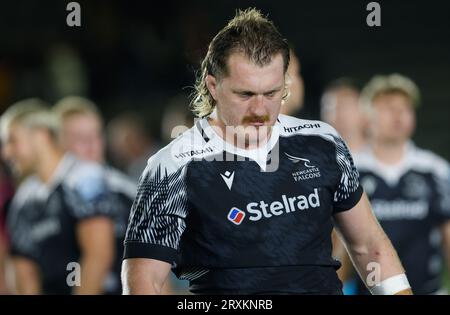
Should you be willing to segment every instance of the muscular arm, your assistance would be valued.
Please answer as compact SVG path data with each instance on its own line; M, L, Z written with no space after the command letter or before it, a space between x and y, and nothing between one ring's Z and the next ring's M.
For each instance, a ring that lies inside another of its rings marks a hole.
M129 295L130 294L144 294L146 295L161 294L165 292L165 284L171 268L170 264L162 261L144 258L132 258L124 260L122 267L122 278L123 294Z
M366 194L364 193L357 205L350 210L336 214L335 217L336 228L341 235L350 257L363 282L367 285L367 278L372 269L367 270L369 263L374 262L379 264L379 280L382 281L396 275L404 273L404 270L393 246L374 216ZM405 290L396 294L412 294L411 290Z
M41 283L40 275L38 266L32 261L26 258L21 257L13 258L13 262L15 277L15 289L17 294L28 295L35 295L42 294Z
M353 273L353 268L352 263L350 259L343 243L340 239L336 230L333 230L332 234L333 256L338 259L341 263L341 268L339 268L337 272L339 279L343 282L345 282L351 278Z
M114 257L114 229L113 222L108 217L94 217L80 222L77 227L77 235L81 251L81 285L75 288L74 294L101 294L103 289L103 285L106 277L111 268Z

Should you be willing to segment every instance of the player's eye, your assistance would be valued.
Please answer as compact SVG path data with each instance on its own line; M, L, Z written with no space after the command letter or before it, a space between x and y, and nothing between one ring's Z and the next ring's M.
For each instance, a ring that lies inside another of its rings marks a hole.
M253 96L253 93L249 92L242 92L237 94L242 98L247 99Z
M270 98L274 96L275 96L275 95L277 91L270 91L272 92L265 93L265 96Z

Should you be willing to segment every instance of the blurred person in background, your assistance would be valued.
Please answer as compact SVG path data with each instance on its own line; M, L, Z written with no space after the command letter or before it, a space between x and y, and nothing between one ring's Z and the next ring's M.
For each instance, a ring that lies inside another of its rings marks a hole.
M24 178L12 201L7 223L10 240L10 248L15 274L15 292L22 294L103 294L103 285L112 266L114 257L114 226L111 211L105 204L109 197L105 185L103 171L99 165L78 160L72 155L64 152L59 143L60 125L56 115L41 101L34 99L28 99L12 105L0 118L0 127L3 155L10 164L18 177Z
M359 102L360 96L360 91L356 84L350 78L341 78L330 83L323 93L321 100L321 119L335 128L345 141L352 153L356 153L364 148L367 142L367 121Z
M106 164L105 163L104 123L100 112L95 104L91 101L85 98L76 96L69 96L62 99L54 105L54 110L58 116L61 123L61 130L60 139L63 149L73 153L77 158L101 164L104 166L105 180L110 198L108 202L112 212L115 216L115 225L116 247L113 271L108 277L104 287L107 294L121 294L120 274L123 252L123 245L129 214L136 192L137 186L128 176Z
M157 151L157 146L147 130L144 120L137 113L127 112L119 115L111 120L107 127L108 148L110 149L112 163L123 170L131 179L135 180L136 184L143 170L146 166L148 158Z
M192 113L189 109L189 105L188 96L184 94L179 94L169 100L164 110L161 122L161 130L162 140L165 145L170 142L178 136L193 126L194 122L194 117Z
M304 99L304 84L303 79L301 75L301 65L298 57L293 49L291 47L290 52L290 61L287 72L287 76L286 83L289 90L289 96L283 102L280 111L281 115L282 114L293 116L297 116L303 107Z
M10 293L8 288L7 279L8 251L9 244L8 239L6 224L7 212L14 193L14 186L12 180L8 171L2 159L0 159L0 295Z
M414 294L429 294L444 293L442 279L443 268L450 267L450 199L449 166L447 162L432 152L419 148L410 140L416 126L416 117L415 112L420 100L419 89L411 79L398 74L374 76L362 91L362 103L367 111L369 120L370 141L368 147L354 155L355 162L360 173L362 184L371 201L374 213L396 249L408 276ZM368 293L361 282L358 289L359 294ZM447 257L446 265L443 257Z
M358 87L352 79L343 77L335 80L328 85L324 91L321 100L321 119L335 128L344 140L353 154L357 153L364 148L367 143L367 123L366 118L360 104L360 91ZM333 233L333 253L334 257L338 258L342 265L338 272L339 277L344 284L343 292L347 295L355 293L356 289L356 283L354 280L353 268L349 257L342 242L339 239L335 231Z

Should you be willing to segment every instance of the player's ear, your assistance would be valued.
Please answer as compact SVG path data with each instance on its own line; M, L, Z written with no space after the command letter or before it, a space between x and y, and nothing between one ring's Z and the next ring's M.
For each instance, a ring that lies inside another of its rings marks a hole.
M214 100L217 100L217 81L215 77L211 75L207 75L206 80L206 85L208 89Z

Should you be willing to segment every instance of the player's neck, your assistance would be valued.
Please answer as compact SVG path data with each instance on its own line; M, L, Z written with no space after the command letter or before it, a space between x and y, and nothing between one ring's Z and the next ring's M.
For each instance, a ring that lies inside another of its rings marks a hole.
M41 181L45 183L49 183L53 177L64 155L64 152L58 148L50 148L45 154L41 154L38 159L37 175Z
M403 159L406 153L407 147L407 142L383 142L374 140L372 144L372 149L376 159L383 163L392 165L400 163Z

